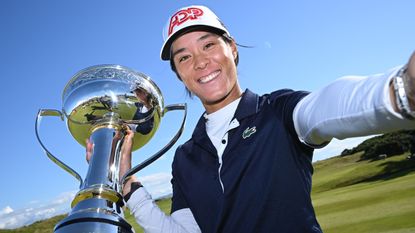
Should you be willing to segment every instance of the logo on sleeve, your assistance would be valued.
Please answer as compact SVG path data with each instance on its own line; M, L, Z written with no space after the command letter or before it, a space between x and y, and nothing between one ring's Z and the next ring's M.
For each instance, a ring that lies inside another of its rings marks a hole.
M249 137L253 134L256 133L256 126L255 126L251 128L248 127L246 130L245 129L242 135L243 139L245 139Z

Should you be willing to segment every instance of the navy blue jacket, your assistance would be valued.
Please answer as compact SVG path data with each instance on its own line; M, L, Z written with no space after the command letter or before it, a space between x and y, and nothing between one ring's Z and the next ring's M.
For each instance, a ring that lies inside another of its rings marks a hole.
M260 97L246 89L244 93L234 116L239 121L240 126L228 132L228 144L223 154L223 163L220 174L224 187L223 193L218 177L219 162L216 150L206 133L205 124L205 119L201 117L195 129L191 139L177 149L172 167L173 175L172 183L173 187L172 212L184 208L190 208L202 232L210 233L217 232L235 233L252 232L258 233L263 232L267 233L288 232L293 233L322 232L316 219L310 196L311 189L312 163L312 157L313 149L302 144L299 140L294 128L292 117L293 110L297 102L308 93L283 89ZM257 131L246 134L253 126Z

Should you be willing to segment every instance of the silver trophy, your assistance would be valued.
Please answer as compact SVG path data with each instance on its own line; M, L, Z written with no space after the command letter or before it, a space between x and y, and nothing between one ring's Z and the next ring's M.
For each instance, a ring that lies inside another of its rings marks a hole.
M177 104L164 106L163 97L158 87L148 76L119 65L97 65L80 71L71 79L64 89L62 97L63 103L62 111L51 109L40 109L37 116L35 126L36 137L49 158L59 166L75 177L80 183L80 189L71 204L72 209L68 216L61 221L55 226L54 231L60 233L75 232L79 233L106 232L134 232L133 228L124 220L122 207L124 203L122 196L122 184L131 176L157 159L170 149L180 136L183 130L187 112L185 104ZM79 174L52 154L43 144L39 134L41 118L45 116L56 116L67 122L67 126L71 134L80 145L85 146L88 138L94 144L92 155L84 181ZM131 128L135 133L134 137L133 150L137 150L146 144L153 136L157 130L161 120L165 113L173 110L184 110L183 119L177 132L171 140L159 151L128 171L123 177L119 177L120 154L125 134L125 127Z

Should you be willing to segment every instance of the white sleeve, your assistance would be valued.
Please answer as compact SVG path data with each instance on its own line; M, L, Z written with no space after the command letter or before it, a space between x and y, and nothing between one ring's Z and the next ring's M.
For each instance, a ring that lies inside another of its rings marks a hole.
M166 215L154 202L151 197L149 193L143 188L138 188L131 196L127 203L127 206L130 210L134 216L138 224L143 228L145 233L197 233L201 232L201 231L192 213L188 208L180 210L173 212L171 216Z
M405 119L399 114L394 111L390 100L389 87L390 80L396 75L400 67L398 67L387 73L370 76L347 76L337 80L325 87L304 97L296 106L293 113L293 117L295 129L301 141L310 145L324 145L329 142L332 138L343 139L351 137L379 134L404 129L415 129L415 121Z

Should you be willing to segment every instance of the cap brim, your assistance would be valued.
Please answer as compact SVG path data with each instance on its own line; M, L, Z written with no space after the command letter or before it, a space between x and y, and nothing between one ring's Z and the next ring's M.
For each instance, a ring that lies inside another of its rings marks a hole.
M221 35L224 33L229 34L229 33L219 28L214 27L205 25L193 25L179 30L173 33L165 42L162 48L161 55L161 59L164 60L170 60L171 51L171 46L174 40L178 38L180 36L193 31L204 31L211 32L216 34Z

